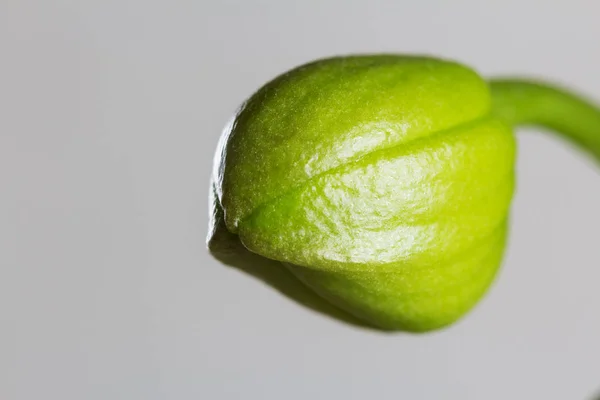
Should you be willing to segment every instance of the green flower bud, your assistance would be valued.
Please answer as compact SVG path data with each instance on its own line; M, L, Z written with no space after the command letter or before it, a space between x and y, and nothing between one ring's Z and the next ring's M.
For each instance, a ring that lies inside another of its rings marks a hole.
M514 187L515 141L511 126L519 117L513 109L514 87L523 89L528 84L499 82L491 87L502 96L492 98L489 84L469 68L453 62L433 58L392 55L371 55L329 58L301 66L270 81L243 104L224 132L216 156L213 178L213 212L208 244L213 254L222 261L253 274L307 306L345 321L384 330L427 331L450 325L472 308L487 290L496 275L505 247L509 210ZM530 107L530 115L517 122L535 122L535 107Z

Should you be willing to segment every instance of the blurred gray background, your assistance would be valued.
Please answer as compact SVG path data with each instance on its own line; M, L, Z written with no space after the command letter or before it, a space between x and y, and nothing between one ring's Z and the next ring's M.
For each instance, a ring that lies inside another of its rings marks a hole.
M423 336L385 335L353 329L305 310L256 281L211 259L205 249L208 179L219 132L237 105L267 80L296 65L319 57L356 52L428 53L461 60L486 75L522 73L566 83L600 102L600 4L592 0L415 1L240 0L236 1L131 0L65 1L1 0L0 5L0 398L4 400L71 399L290 399L591 399L600 392L600 245L600 178L597 164L551 136L532 130L519 132L518 192L514 203L511 241L503 269L488 297L465 320L445 331Z

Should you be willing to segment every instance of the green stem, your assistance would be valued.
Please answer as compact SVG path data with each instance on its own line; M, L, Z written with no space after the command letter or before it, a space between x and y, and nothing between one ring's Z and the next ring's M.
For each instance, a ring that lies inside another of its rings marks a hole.
M501 119L512 126L535 126L549 129L558 133L592 153L596 158L600 159L600 108L578 94L557 86L546 83L515 79L496 79L489 81L493 99L493 112Z

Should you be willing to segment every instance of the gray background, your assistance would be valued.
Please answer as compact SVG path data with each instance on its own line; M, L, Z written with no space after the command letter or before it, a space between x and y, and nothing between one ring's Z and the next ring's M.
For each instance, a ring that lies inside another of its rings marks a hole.
M208 176L219 132L238 103L268 79L289 68L317 57L354 52L411 52L435 54L461 60L486 75L524 73L555 79L600 100L600 6L593 0L396 1L152 1L148 0L80 1L1 0L0 5L0 392L1 400L84 399L585 399L600 391L600 320L599 267L600 179L595 163L546 134L529 130L519 133L518 192L514 203L511 242L501 275L487 297L467 319L445 331L424 336L384 335L353 329L309 312L241 273L217 264L205 251Z

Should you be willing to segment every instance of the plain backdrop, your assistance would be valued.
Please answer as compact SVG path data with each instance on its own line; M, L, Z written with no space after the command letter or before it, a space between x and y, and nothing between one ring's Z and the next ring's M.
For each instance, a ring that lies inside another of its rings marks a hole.
M296 65L324 56L360 52L393 52L431 54L460 60L486 75L522 74L553 79L600 101L600 3L591 0L413 1L240 0L236 1L128 0L1 0L0 15L0 399L5 400L314 399L591 399L600 392L600 245L600 172L596 163L550 135L532 130L519 132L518 191L513 205L511 241L501 273L485 300L464 320L447 330L422 336L381 334L354 329L305 310L259 282L212 260L205 249L208 183L213 153L220 131L238 104L267 80Z

